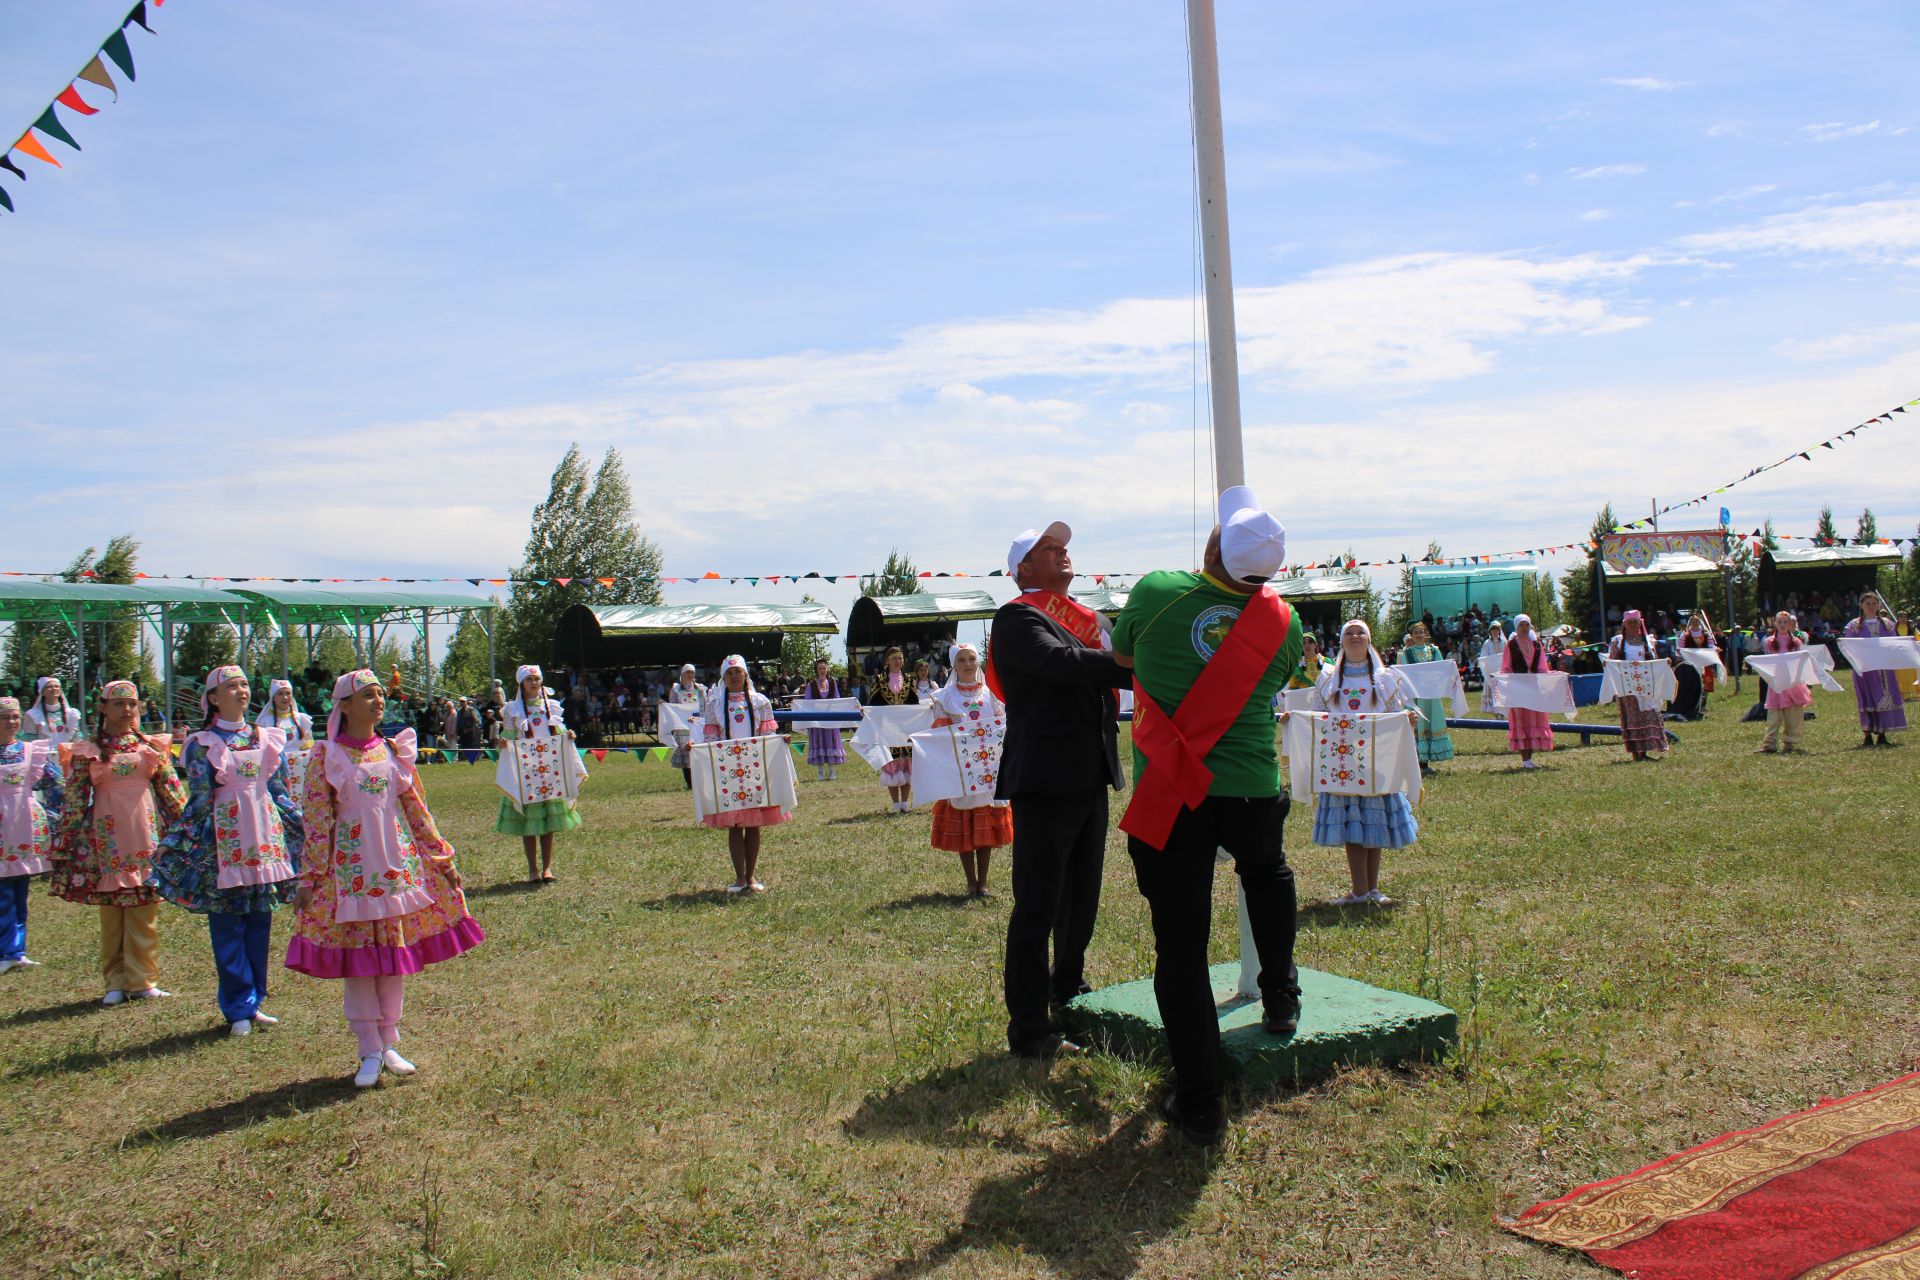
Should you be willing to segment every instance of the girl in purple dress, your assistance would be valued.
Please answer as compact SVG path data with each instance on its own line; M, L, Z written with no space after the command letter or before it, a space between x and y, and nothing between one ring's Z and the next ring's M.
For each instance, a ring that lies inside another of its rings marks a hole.
M845 761L845 749L841 731L838 727L808 728L807 763L816 768L819 781L834 780L836 767ZM813 679L802 688L800 698L809 701L844 697L839 681L832 676L829 660L822 658L815 662Z
M1863 731L1863 747L1892 745L1887 736L1890 731L1906 729L1907 725L1897 673L1892 671L1853 671L1853 679L1860 724ZM1846 624L1844 635L1851 637L1890 637L1898 634L1898 628L1883 599L1876 592L1868 591L1861 596L1861 616Z

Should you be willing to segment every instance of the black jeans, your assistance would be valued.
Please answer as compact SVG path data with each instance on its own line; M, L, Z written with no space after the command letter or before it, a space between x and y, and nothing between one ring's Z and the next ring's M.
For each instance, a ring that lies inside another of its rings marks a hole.
M1209 797L1197 810L1182 810L1163 851L1129 836L1128 846L1141 892L1149 903L1156 948L1155 991L1175 1072L1175 1094L1182 1106L1197 1114L1218 1106L1223 1092L1219 1023L1208 971L1208 947L1216 850L1232 854L1245 893L1249 920L1262 967L1259 982L1264 1000L1275 1007L1283 997L1298 998L1297 970L1293 962L1297 906L1295 880L1283 851L1283 828L1290 800L1278 796L1262 798Z
M1088 989L1084 981L1085 954L1097 917L1108 825L1108 789L1104 786L1066 794L1026 793L1011 799L1014 828L1011 879L1014 902L1007 933L1004 976L1009 1045L1017 1051L1050 1034L1049 1000L1064 1001ZM1049 937L1052 942L1052 963L1048 956Z

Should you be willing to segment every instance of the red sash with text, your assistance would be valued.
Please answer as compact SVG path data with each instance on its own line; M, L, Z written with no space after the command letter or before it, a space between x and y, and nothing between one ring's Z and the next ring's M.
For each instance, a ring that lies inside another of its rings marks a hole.
M1099 648L1099 613L1064 594L1047 591L1029 591L1015 598L1015 602L1033 607L1063 627L1081 644L1090 648ZM1008 701L994 665L990 646L983 675L991 693L1005 705Z
M1289 633L1293 612L1269 586L1250 597L1229 632L1170 718L1135 678L1133 740L1150 765L1135 782L1134 794L1119 824L1122 830L1157 849L1163 849L1181 810L1198 808L1207 796L1214 776L1204 759L1245 708Z

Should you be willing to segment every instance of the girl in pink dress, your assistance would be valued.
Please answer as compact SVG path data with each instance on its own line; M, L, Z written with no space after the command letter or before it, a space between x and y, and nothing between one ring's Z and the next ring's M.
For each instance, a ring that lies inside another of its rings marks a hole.
M1779 688L1769 681L1766 694L1767 729L1758 753L1794 753L1803 751L1800 745L1805 709L1812 704L1811 692L1804 682ZM1796 631L1794 615L1784 610L1776 613L1764 646L1766 653L1788 653L1804 648L1806 643Z
M287 968L316 977L344 979L345 1017L358 1042L357 1087L373 1087L383 1069L405 1077L417 1069L397 1051L405 975L468 951L485 937L468 912L452 847L440 836L424 801L412 729L388 739L378 733L386 699L379 678L364 668L341 676L334 686L327 741L316 744L308 764L304 798L305 846L293 937L285 961Z
M142 701L133 681L112 681L102 688L92 735L62 747L62 763L69 778L69 790L52 856L49 888L53 895L75 903L99 906L102 930L100 950L105 992L102 1003L111 1007L129 999L156 999L171 995L158 987L158 893L151 884L152 859L162 830L180 815L187 796L170 760L170 735L145 735L138 729Z
M50 819L57 818L63 803L63 779L52 742L23 742L16 739L24 718L19 700L0 696L0 974L21 967L39 967L25 954L30 877L46 873L51 842Z
M1547 713L1523 708L1508 708L1508 748L1521 754L1523 769L1539 768L1532 758L1535 752L1550 752L1554 749L1553 730ZM1540 643L1528 614L1516 616L1514 636L1507 642L1502 670L1509 673L1546 673L1549 669L1545 646Z
M779 733L770 700L754 690L746 662L739 654L724 659L719 685L708 698L704 718L704 739L710 741L770 735ZM791 813L775 804L756 808L709 814L702 820L705 826L727 829L730 854L736 879L726 892L734 895L765 892L765 885L756 878L762 828L790 821Z

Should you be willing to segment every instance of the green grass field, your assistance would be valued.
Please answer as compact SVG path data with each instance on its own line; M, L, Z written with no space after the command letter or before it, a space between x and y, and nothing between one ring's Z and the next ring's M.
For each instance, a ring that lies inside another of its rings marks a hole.
M957 860L926 848L927 817L890 817L871 774L855 763L833 784L804 783L799 819L767 835L761 899L727 901L724 837L696 828L676 771L611 756L588 784L585 831L560 842L557 885L526 893L518 844L493 835L489 767L429 767L429 801L457 847L486 944L409 981L404 1046L420 1075L357 1094L338 985L283 973L274 989L280 1027L235 1041L218 1020L204 926L163 907L162 978L177 1000L99 1009L95 913L33 894L32 952L46 967L0 976L0 1125L9 1189L0 1199L0 1276L120 1276L1527 1276L1603 1275L1585 1262L1499 1233L1493 1218L1714 1136L1912 1070L1920 1051L1920 864L1911 850L1920 747L1857 751L1851 696L1819 695L1804 757L1755 757L1759 733L1725 696L1665 762L1631 765L1615 745L1557 751L1539 774L1515 772L1496 734L1473 732L1427 792L1418 847L1386 856L1385 886L1405 907L1364 917L1304 909L1299 962L1444 1002L1461 1014L1461 1045L1451 1060L1404 1071L1354 1069L1294 1093L1239 1099L1229 1143L1213 1156L1194 1149L1155 1118L1163 1065L1093 1056L1045 1067L1004 1054L998 973L1007 899L965 903ZM1152 942L1117 831L1089 976L1102 985L1149 974ZM1305 903L1343 890L1341 852L1308 846L1304 805L1287 832ZM1216 959L1236 946L1230 877L1217 886Z

